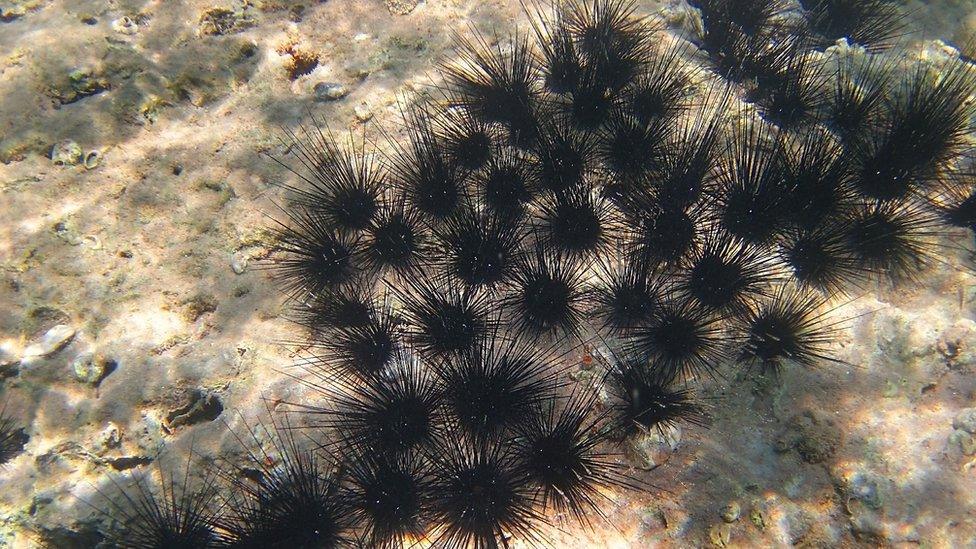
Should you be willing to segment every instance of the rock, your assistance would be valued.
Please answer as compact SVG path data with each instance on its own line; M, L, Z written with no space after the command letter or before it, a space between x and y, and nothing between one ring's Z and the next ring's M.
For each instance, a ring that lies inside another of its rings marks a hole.
M967 456L976 455L976 437L966 431L960 430L954 430L949 436L948 441L950 445L958 445L962 453Z
M406 15L412 12L419 4L421 0L385 0L386 7L392 15Z
M954 369L970 366L976 363L976 347L969 343L976 340L976 323L968 319L958 321L943 332L937 343L937 350L943 356L948 367Z
M647 470L651 470L668 461L680 444L682 437L681 427L669 427L662 430L655 429L643 435L637 435L629 439L627 450L636 467Z
M95 169L100 164L101 158L101 154L96 149L95 151L91 151L85 155L84 160L84 167L89 170Z
M199 294L186 300L182 304L184 307L183 316L186 321L191 323L194 322L204 315L216 311L218 304L216 297L210 294Z
M818 412L810 410L792 417L786 429L776 440L776 450L783 452L795 449L803 460L809 463L821 463L833 455L840 441L842 434L833 421Z
M138 23L133 19L127 16L124 16L113 21L111 27L118 33L126 35L132 35L138 32Z
M165 426L169 432L179 427L214 420L223 412L223 404L216 395L199 389L194 389L189 394L188 402L183 406L169 411L165 418Z
M354 110L355 117L361 122L366 122L373 118L373 113L369 107L364 104L360 104L355 107Z
M112 373L117 367L117 363L99 354L95 354L90 352L86 352L76 357L72 364L75 377L78 381L97 387L105 377Z
M55 165L68 166L76 165L82 162L83 156L83 152L80 146L75 142L71 140L64 140L53 146L51 152L51 158Z
M109 459L106 461L115 471L123 471L146 465L152 462L152 458L145 456L125 456L121 457Z
M206 35L222 35L238 33L248 28L253 27L256 23L254 19L244 11L235 11L224 8L213 8L208 10L201 16L200 23L200 33Z
M103 448L108 449L114 449L120 447L122 442L123 432L121 428L114 423L110 422L100 435L100 443Z
M868 508L874 510L882 509L883 501L879 486L884 480L870 472L856 471L844 476L841 480L842 484L841 489L848 500L856 499L862 503Z
M65 324L60 324L51 328L37 341L27 347L24 352L24 357L43 357L51 355L65 347L74 337L76 333L75 329Z
M332 82L318 82L313 89L317 101L334 101L345 97L349 92L348 88L341 84Z
M104 536L99 530L97 524L78 524L72 529L64 526L44 527L39 530L38 534L42 547L57 547L61 549L82 549L101 546L104 541Z
M741 505L737 502L733 501L724 507L720 516L727 523L732 523L738 520L741 514Z
M0 22L6 23L14 21L26 15L28 11L28 7L24 5L19 5L16 3L8 6L6 2L4 4L0 4Z
M709 539L713 546L718 547L727 547L731 540L731 527L725 523L719 523L721 524L716 524L710 527L709 532Z
M965 431L971 434L976 434L976 408L967 408L960 411L953 420L953 428Z
M231 266L232 270L235 274L239 275L243 274L246 270L248 264L249 256L241 251L233 253L231 260Z
M755 527L761 531L765 531L765 519L761 510L757 507L753 507L750 511L749 518Z

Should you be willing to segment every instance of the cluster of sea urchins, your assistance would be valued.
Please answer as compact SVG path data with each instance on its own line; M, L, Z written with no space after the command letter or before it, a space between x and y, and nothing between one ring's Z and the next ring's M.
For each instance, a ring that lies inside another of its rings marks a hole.
M586 523L603 512L605 489L642 487L613 450L626 436L706 417L688 385L735 363L775 375L789 363L811 368L828 360L835 323L826 317L825 303L878 282L911 282L931 262L939 231L949 226L974 227L976 202L965 162L972 114L973 69L959 58L932 65L885 52L901 31L897 14L884 0L801 0L803 10L789 10L777 0L694 0L701 22L698 34L681 40L637 17L629 0L583 0L531 15L531 30L500 41L480 35L459 41L456 58L442 65L439 94L405 108L405 137L380 158L314 125L290 136L298 165L279 158L301 181L289 185L288 219L279 225L276 275L312 336L306 383L322 401L302 406L311 428L333 441L308 452L287 435L240 480L230 501L204 489L188 507L178 498L137 497L143 521L116 538L123 547L330 547L334 546L484 548L507 546L508 537L539 544L553 515ZM597 375L569 376L581 363ZM826 47L845 37L853 47Z

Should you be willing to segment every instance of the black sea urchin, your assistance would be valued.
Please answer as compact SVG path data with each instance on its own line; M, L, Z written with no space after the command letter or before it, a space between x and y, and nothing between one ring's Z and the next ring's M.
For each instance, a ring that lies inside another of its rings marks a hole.
M13 419L6 414L6 403L0 409L0 467L6 464L17 455L22 452L24 447L29 440L29 436L23 428L17 427Z
M817 290L827 295L846 293L852 286L857 287L864 277L864 272L858 265L854 254L849 247L847 237L848 226L844 220L830 221L811 229L790 229L780 241L779 256L788 269L795 282L802 287Z
M431 122L433 115L426 106L415 106L407 111L409 146L406 150L399 146L394 147L395 156L388 160L392 177L392 184L398 188L406 199L407 204L424 216L426 220L434 222L442 220L451 215L461 202L465 187L465 181L468 171L452 161L438 140Z
M353 450L348 460L347 481L347 497L351 519L360 529L359 537L360 546L378 549L401 549L413 546L424 537L430 524L433 479L428 462L423 455L416 451L399 454L375 453L372 449L361 448Z
M677 288L686 296L695 300L706 308L718 311L735 309L766 292L766 286L778 273L775 259L765 252L740 240L719 234L709 234L702 246L689 257L686 271L681 274L677 282Z
M853 165L853 188L865 198L877 200L901 200L924 193L930 186L946 163L961 152L966 137L972 129L973 104L969 99L976 86L976 76L963 64L957 62L938 75L927 65L919 64L893 94L884 124L869 135L852 143L849 150Z
M257 449L248 450L249 459L246 468L239 468L231 478L233 492L227 499L230 515L221 520L222 540L221 547L248 549L325 548L336 548L352 546L352 524L347 498L341 487L342 475L337 472L318 448L305 448L296 437L292 426L275 424L270 449L262 449L253 432L251 438Z
M513 37L509 47L503 47L500 41L475 33L471 39L457 37L457 55L453 61L441 65L448 85L449 102L455 106L463 108L472 116L487 123L498 123L506 128L513 143L522 146L531 143L536 137L538 126L534 110L540 91L535 83L538 71L530 45L525 36L517 35Z
M507 217L488 210L479 210L473 202L466 200L456 213L435 229L436 242L440 253L438 263L444 274L472 289L483 288L492 289L505 281L512 273L519 255L519 242L523 236L521 226Z
M936 208L946 223L956 227L967 228L976 232L976 172L961 172L948 179L934 198Z
M839 362L828 353L828 344L835 339L836 327L825 318L823 310L826 300L822 295L803 291L784 285L769 300L765 300L747 311L742 320L742 335L736 359L747 366L759 368L762 373L780 374L785 362L789 361L807 367L814 367L820 362Z
M873 56L863 58L848 56L838 60L836 70L822 117L831 129L846 141L862 138L863 134L875 127L880 123L886 101L890 99L890 85L893 66L881 57Z
M929 209L920 204L912 203L884 202L864 205L853 214L846 233L847 245L853 254L859 268L867 272L895 282L916 280L919 274L932 260L932 239L936 233L938 219Z
M721 225L729 234L753 245L768 245L785 225L786 183L786 174L781 163L783 140L765 122L744 122L734 126L731 138L727 140L718 177L718 214Z
M686 208L670 203L656 204L652 202L637 208L633 216L634 220L625 232L627 237L624 248L627 260L648 270L658 267L673 267L696 248L700 229L700 220L703 216L702 208L693 207Z
M330 330L352 328L365 326L370 320L374 310L373 298L369 289L362 283L354 283L312 295L307 299L296 305L294 314L296 322L308 329L311 338L318 338Z
M543 124L539 136L532 149L535 157L531 172L536 188L558 194L582 186L593 163L594 140L590 134L578 131L565 123L555 120Z
M583 319L585 292L582 285L585 271L579 259L554 251L547 250L541 245L537 245L534 253L529 253L519 261L514 271L513 278L506 294L500 301L509 322L524 335L532 338L578 336Z
M476 348L442 364L438 372L442 379L443 396L446 407L464 432L479 440L491 439L526 421L527 417L540 405L553 397L556 384L548 377L555 373L552 356L547 352L537 350L523 339L506 340L495 336L491 340L483 342Z
M659 119L672 119L690 107L689 90L691 83L699 71L692 65L687 65L682 62L682 58L686 52L686 47L680 42L676 42L657 54L651 56L650 61L637 76L632 84L624 92L623 105L627 112L645 125Z
M595 317L602 322L602 328L612 334L619 335L628 329L649 320L655 311L662 296L661 282L652 271L646 269L642 263L628 262L611 265L601 261L597 273L598 283L590 289Z
M647 432L653 429L667 429L683 422L695 425L706 425L708 420L704 407L696 401L691 391L686 388L678 388L655 373L647 370L641 361L631 358L616 360L607 374L608 387L614 399L611 404L610 411L612 423L618 432L625 437Z
M584 71L589 71L592 76L591 86L614 93L633 81L640 68L647 62L651 37L654 29L643 19L636 16L636 3L632 0L596 0L587 2L571 2L565 10L566 25L575 40L582 55Z
M119 497L110 497L100 489L96 489L109 503L103 508L96 507L101 514L119 519L118 524L104 532L106 545L123 549L195 549L219 547L218 527L222 510L217 483L217 475L208 470L200 480L191 476L189 461L182 477L167 472L161 464L157 463L158 487L147 475L137 476L131 487L123 488L119 480L112 479L112 485L121 492Z
M783 151L784 185L787 198L783 204L787 224L806 230L812 230L832 220L843 217L852 204L852 195L850 180L850 167L840 145L829 136L820 131L812 130L800 137L797 143L785 146Z
M846 38L849 42L864 46L870 51L879 51L891 46L892 42L906 32L903 17L895 3L888 0L800 0L800 4L804 8L811 30L820 37L824 46L833 45L838 39Z
M828 78L826 62L810 52L807 43L801 40L794 40L789 48L784 48L771 62L769 67L757 79L757 87L750 96L757 103L764 118L776 124L781 128L794 128L815 122L827 103Z
M517 150L502 148L490 159L483 171L475 175L475 185L481 202L489 212L512 223L516 222L524 213L528 204L534 197L537 191L532 173L532 166L529 160Z
M638 324L626 333L625 348L627 355L646 361L646 369L664 381L685 377L714 373L727 356L728 339L723 329L725 319L692 302L678 299L664 301L658 305L648 320Z
M368 226L379 208L382 189L386 186L385 176L381 173L370 155L366 155L361 145L356 151L344 148L333 142L323 145L328 152L328 158L309 158L302 154L301 159L307 173L296 172L307 187L288 186L295 195L295 202L314 212L321 221L331 227L345 231L358 231ZM308 153L306 148L298 148L300 152ZM321 138L332 140L331 136Z
M497 139L496 132L492 130L491 124L471 114L467 109L459 108L446 109L442 117L438 118L434 129L436 138L447 153L447 157L452 164L468 171L476 170L484 166L492 156L492 150Z
M513 448L493 442L464 440L462 433L453 433L444 437L438 450L431 453L435 478L432 491L435 495L432 502L433 518L436 525L431 536L434 546L449 549L496 549L508 546L506 537L515 536L530 546L539 545L540 540L538 527L546 523L546 519L537 509L537 503L530 477L520 464Z
M383 273L391 271L397 274L404 275L425 262L430 242L430 236L424 227L422 215L416 210L407 206L402 198L396 197L384 203L374 219L364 232L364 241L361 252L364 268L370 273Z
M318 375L321 381L307 383L328 398L328 406L309 405L300 407L313 416L315 426L333 429L343 447L367 449L382 455L398 455L432 443L443 422L441 410L442 392L433 375L416 360L403 355L389 368L380 374L363 379L335 379Z
M367 321L360 325L335 328L324 337L315 340L312 344L314 356L307 360L307 364L322 367L327 371L334 371L348 375L355 375L363 377L375 375L380 372L395 359L399 344L399 335L402 328L402 319L393 312L389 303L378 306L371 305Z
M473 349L495 323L490 316L490 304L488 296L479 290L466 290L458 281L446 280L440 285L425 279L408 280L406 290L400 293L404 308L403 315L406 322L406 340L424 357L430 359L443 359Z
M539 201L537 214L534 223L533 232L538 240L551 252L580 257L597 254L611 242L615 223L610 203L601 196L594 193L586 186L578 186L560 194L546 196Z
M298 206L287 213L291 223L280 223L274 230L278 240L274 250L283 256L276 260L273 267L275 275L285 293L299 301L340 287L353 281L358 273L355 261L358 239L332 229L310 210Z
M600 505L604 490L615 487L630 489L638 488L640 484L626 473L626 466L618 461L617 456L601 448L608 442L609 431L604 426L606 412L593 412L597 407L598 393L590 388L575 392L563 403L552 402L547 404L546 409L531 415L517 430L516 452L522 466L539 491L536 498L544 509L552 509L560 514L568 514L579 523L589 524L588 513L605 516Z
M646 122L632 115L618 110L609 116L604 128L598 134L600 139L597 152L604 165L616 176L626 181L638 180L645 177L658 167L669 130L669 120L656 118Z

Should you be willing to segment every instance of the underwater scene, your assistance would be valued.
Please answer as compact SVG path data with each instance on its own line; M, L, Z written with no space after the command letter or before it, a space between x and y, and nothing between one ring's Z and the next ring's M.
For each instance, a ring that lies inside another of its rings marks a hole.
M957 0L0 0L0 548L480 549L710 547L976 547L976 1Z

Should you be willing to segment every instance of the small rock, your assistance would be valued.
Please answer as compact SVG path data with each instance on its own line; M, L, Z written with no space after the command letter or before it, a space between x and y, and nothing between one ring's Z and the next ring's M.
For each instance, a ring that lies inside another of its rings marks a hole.
M721 513L721 517L724 521L728 523L732 523L738 520L741 514L741 505L737 502L733 501L724 507Z
M252 27L256 24L255 20L243 11L234 11L224 8L214 8L206 11L201 17L200 22L200 32L205 35L223 35L241 32L246 29Z
M100 441L102 446L107 449L111 449L118 448L121 444L123 435L122 430L119 426L114 423L110 422L106 428L102 432L100 436Z
M75 329L65 324L59 324L49 329L39 340L27 347L24 352L24 357L41 357L48 356L60 350L70 342L74 337L76 333Z
M216 311L218 304L216 297L211 294L199 294L181 302L184 307L183 316L186 321L191 323L194 322L204 315Z
M972 455L976 455L976 438L967 432L962 430L954 430L950 435L948 440L950 444L957 444L964 455L970 456Z
M953 421L953 428L962 430L972 434L976 434L976 408L967 408L960 411L955 417Z
M727 524L723 523L713 525L709 530L709 538L714 547L727 547L731 540L731 527Z
M355 106L354 111L355 117L361 122L366 122L373 118L373 113L369 107L364 104Z
M91 151L85 155L84 160L84 167L89 170L95 169L100 163L101 157L100 153L96 150L97 151Z
M802 459L809 463L820 463L831 457L839 446L842 432L831 419L821 413L809 410L791 417L786 430L778 436L775 442L776 451L783 452L795 449Z
M103 380L117 368L117 363L99 354L95 354L90 352L86 352L76 357L72 364L75 377L78 381L97 387Z
M111 27L118 33L126 35L132 35L138 32L138 23L133 19L127 16L124 16L113 21Z
M749 517L754 526L761 531L765 531L765 520L762 511L757 507L753 507L750 511Z
M386 7L392 15L406 15L413 11L419 4L421 0L385 0Z
M123 471L146 465L152 462L152 458L145 456L122 456L124 457L115 458L107 460L107 462L115 471Z
M872 473L858 471L846 478L844 483L843 490L847 497L851 499L855 499L861 502L870 509L875 510L881 509L883 501L879 484L884 481Z
M198 389L189 392L188 402L183 406L169 411L165 418L165 426L170 433L177 428L202 422L215 420L222 412L224 408L219 398L214 394Z
M681 427L669 427L662 430L655 429L645 434L632 437L629 441L627 450L633 460L636 467L646 470L651 470L668 461L680 444L682 437Z
M348 88L341 84L332 82L318 82L313 89L317 101L334 101L345 97L349 92Z
M248 264L249 256L239 251L233 254L231 260L231 266L232 270L235 274L239 275L243 274L246 270Z
M55 165L72 166L81 163L83 156L83 152L80 146L75 142L71 140L65 140L58 143L52 147L51 158Z

